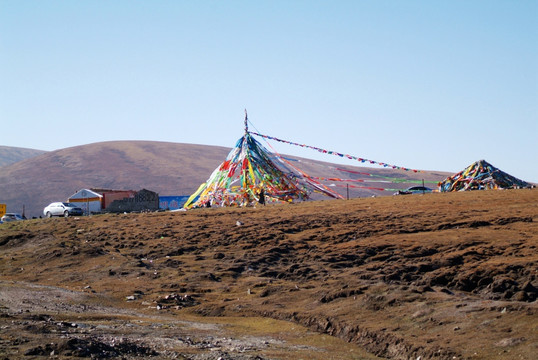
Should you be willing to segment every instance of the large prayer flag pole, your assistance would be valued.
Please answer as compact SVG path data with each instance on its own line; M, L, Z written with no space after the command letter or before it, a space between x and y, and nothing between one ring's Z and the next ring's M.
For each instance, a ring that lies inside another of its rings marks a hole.
M209 206L251 206L258 202L275 202L279 201L288 202L298 199L303 200L308 199L308 190L316 191L282 163L277 166L274 161L275 157L257 141L253 137L248 129L248 115L245 108L245 117L244 121L245 133L238 141L225 160L187 201L183 207L187 208ZM264 199L260 199L263 193Z

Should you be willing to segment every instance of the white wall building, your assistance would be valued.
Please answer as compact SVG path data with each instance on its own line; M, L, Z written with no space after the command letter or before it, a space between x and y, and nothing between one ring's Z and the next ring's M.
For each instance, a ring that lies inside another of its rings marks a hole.
M102 211L102 200L103 196L98 193L88 189L81 189L73 195L69 197L68 202L76 205L83 210L85 215L93 213L98 213Z

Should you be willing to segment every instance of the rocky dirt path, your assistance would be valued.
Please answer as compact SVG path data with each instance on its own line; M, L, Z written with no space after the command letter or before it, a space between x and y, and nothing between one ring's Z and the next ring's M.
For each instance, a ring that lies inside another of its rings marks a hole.
M300 326L286 322L259 318L220 318L214 319L189 316L185 319L165 314L145 313L121 304L114 306L116 301L91 292L78 292L57 287L10 281L0 281L0 355L6 359L73 358L118 358L131 359L151 357L157 359L239 359L323 359L327 356L336 356L343 359L376 359L358 348L337 339L312 332ZM280 332L263 331L264 322L270 322L269 328L280 327Z

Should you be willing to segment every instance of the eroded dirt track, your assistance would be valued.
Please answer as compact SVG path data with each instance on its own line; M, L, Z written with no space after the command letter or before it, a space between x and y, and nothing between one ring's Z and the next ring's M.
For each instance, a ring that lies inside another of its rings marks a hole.
M112 337L123 336L123 356L226 358L313 358L330 352L334 358L370 358L358 346L379 357L399 359L496 359L533 359L538 350L537 308L538 284L538 190L510 190L330 201L241 209L204 209L173 213L106 215L81 218L36 220L0 226L0 299L1 323L0 352L20 355L33 349L37 355L76 356L74 348L93 348L86 342L94 340L93 350L113 354ZM253 335L266 339L247 349L243 347L220 348L203 336L221 339ZM36 343L34 333L63 333L68 335L54 347ZM197 331L181 321L187 318L193 323L204 323L211 329L197 341L177 343ZM67 315L71 323L76 315L98 321L87 325L57 328ZM329 338L317 339L300 326L347 341L349 345L326 345ZM233 328L234 336L218 336L218 331L232 331L224 325L238 318L253 319L248 326L238 325ZM153 323L175 328L160 332L134 323L149 324L152 317L161 317ZM32 290L31 285L52 287L36 293L37 303L22 295ZM28 339L26 343L13 339L11 326ZM309 334L306 343L293 338L294 333ZM113 324L119 329L115 335L102 326ZM141 333L153 333L161 340L153 342ZM263 323L266 319L284 320L288 323ZM17 290L26 301L16 302ZM195 345L205 341L209 344L206 349ZM60 304L51 304L55 296L60 296ZM286 334L285 326L297 326Z

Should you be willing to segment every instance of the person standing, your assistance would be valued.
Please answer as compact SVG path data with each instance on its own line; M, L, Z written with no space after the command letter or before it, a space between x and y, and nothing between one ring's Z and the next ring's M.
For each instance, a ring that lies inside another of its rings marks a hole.
M263 188L261 188L258 195L259 195L259 197L258 202L263 205L265 206L265 192Z

